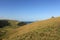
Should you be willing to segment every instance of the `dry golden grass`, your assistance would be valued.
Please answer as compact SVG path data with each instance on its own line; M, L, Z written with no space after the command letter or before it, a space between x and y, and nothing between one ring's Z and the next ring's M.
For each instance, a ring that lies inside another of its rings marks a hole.
M1 39L8 35L13 33L15 30L15 29L19 27L19 26L16 24L21 23L15 20L5 20L7 21L11 24L8 26L3 26L3 28L0 28L0 39ZM4 20L3 20L1 21L6 21ZM3 23L2 22L2 24L3 24Z
M60 40L60 17L56 17L58 18L52 18L47 20L39 21L26 25L19 28L15 29L9 34L7 34L7 36L2 39L5 40Z

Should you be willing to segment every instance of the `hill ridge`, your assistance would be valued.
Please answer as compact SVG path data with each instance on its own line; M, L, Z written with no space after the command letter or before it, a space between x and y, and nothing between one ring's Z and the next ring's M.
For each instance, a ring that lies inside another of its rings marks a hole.
M60 39L59 37L59 34L58 33L60 33L58 32L58 28L60 28L60 27L59 27L60 25L59 24L60 23L60 17L57 17L57 18L52 18L47 20L40 21L36 22L23 26L14 30L17 32L9 36L8 36L9 38L7 40L19 40L20 39L20 40L40 40L41 39L41 40L44 40L45 39L45 40L57 40L57 39ZM42 36L44 35L44 37L41 37ZM41 36L39 36L39 33ZM48 37L45 37L47 35ZM46 34L44 35L44 33ZM26 36L28 37L26 38ZM39 37L41 37L40 39ZM53 39L56 38L56 39ZM45 31L47 31L45 32ZM46 33L46 32L48 32ZM29 36L29 35L31 35ZM50 38L52 38L50 39ZM56 31L56 32L55 31ZM54 33L53 33L54 32ZM48 34L47 34L48 33ZM50 34L51 34L51 35ZM37 35L38 35L38 36ZM50 35L50 36L49 35ZM52 36L53 35L53 36ZM37 37L36 37L37 36ZM52 37L51 36L52 36ZM34 38L35 37L35 38Z

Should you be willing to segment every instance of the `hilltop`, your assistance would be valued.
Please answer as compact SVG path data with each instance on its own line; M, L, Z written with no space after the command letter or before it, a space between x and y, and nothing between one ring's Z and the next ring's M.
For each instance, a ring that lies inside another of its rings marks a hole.
M9 34L6 35L8 36L4 35L7 37L3 37L3 40L60 40L60 17L56 17L58 18L52 18L45 20L39 21L29 24L23 26L18 28L14 29L14 31Z

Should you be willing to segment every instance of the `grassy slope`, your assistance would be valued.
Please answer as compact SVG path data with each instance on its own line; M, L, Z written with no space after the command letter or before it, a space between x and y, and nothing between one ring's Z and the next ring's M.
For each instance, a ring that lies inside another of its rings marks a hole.
M6 36L8 35L6 34L11 34L14 30L15 29L19 27L17 25L19 22L15 20L7 20L10 24L10 26L5 26L2 28L0 28L0 39ZM2 32L2 33L1 34L1 32Z
M15 32L16 32L15 29L19 28L20 27L24 25L28 24L24 22L22 23L22 21L20 22L15 20L0 20L1 21L3 22L3 21L8 21L9 24L10 24L9 26L3 26L3 28L0 28L0 40L6 37L7 35L13 34ZM6 22L4 22L5 24ZM21 23L22 25L20 25ZM3 24L3 23L2 23ZM19 25L18 24L19 24Z
M15 29L15 31L14 31L10 34L9 35L7 34L8 35L4 38L2 39L7 40L60 40L60 17L56 18L52 18L47 20L41 21L40 21L26 25L22 27Z

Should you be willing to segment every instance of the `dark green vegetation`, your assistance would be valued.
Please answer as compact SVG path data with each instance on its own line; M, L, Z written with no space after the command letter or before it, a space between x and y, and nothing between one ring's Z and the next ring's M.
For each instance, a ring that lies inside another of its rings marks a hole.
M3 31L0 33L5 36L2 36L1 35L0 39L5 40L60 40L60 17L56 17L58 18L51 18L47 20L39 21L29 24L16 28L12 29L8 29L9 31L8 30L6 34L4 31ZM5 29L5 31L6 31L6 30ZM4 33L3 34L3 32L4 32ZM6 35L4 35L4 34L5 34Z
M10 23L6 20L0 20L0 28L2 28L6 26L10 26Z
M21 26L26 25L28 23L22 22L20 22L16 25Z

